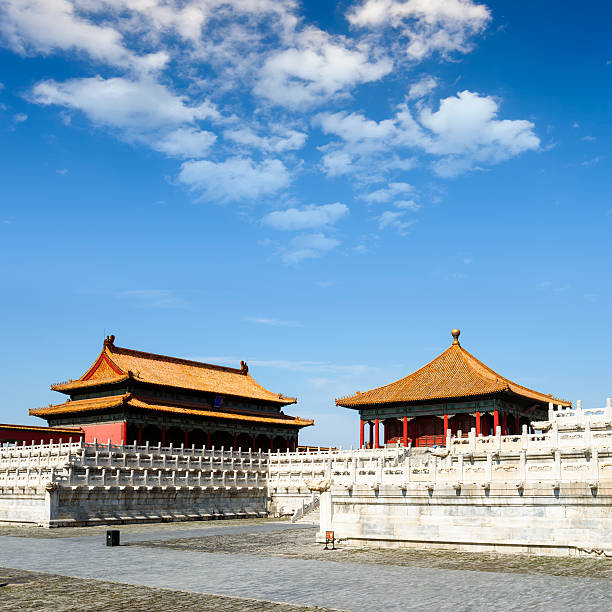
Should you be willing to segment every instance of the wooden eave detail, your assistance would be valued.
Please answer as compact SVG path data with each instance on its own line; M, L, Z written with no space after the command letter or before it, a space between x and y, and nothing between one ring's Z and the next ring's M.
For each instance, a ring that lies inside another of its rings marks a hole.
M197 408L193 405L178 402L170 404L164 404L156 398L137 397L129 393L125 394L91 399L70 401L61 404L30 410L29 415L45 418L102 411L122 407L129 407L141 410L161 412L218 419L272 424L281 426L302 427L313 425L315 421L281 414L277 417L270 417L248 414L224 412L202 408Z

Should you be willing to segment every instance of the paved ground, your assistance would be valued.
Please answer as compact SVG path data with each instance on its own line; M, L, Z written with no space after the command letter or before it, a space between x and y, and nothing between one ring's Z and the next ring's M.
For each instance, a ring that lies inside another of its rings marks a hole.
M127 609L134 610L151 610L157 612L191 611L196 612L333 612L328 608L320 608L297 606L287 604L188 592L74 578L63 576L0 568L0 609L24 612L39 610L52 610L56 612L74 612L76 608L81 612L120 612Z
M564 560L555 567L539 560L523 574L514 573L503 558L489 555L488 566L481 560L480 571L446 568L466 566L466 562L479 556L440 553L437 564L424 554L407 551L338 551L325 553L322 548L306 541L312 536L312 528L268 521L255 524L213 523L184 526L139 526L147 529L121 531L127 546L105 548L102 534L63 537L43 538L0 536L0 567L46 572L58 575L120 583L255 600L360 611L378 610L408 610L428 608L463 610L517 609L594 610L608 609L612 583L610 579L552 575L551 573L589 573L589 567ZM609 576L609 561L600 561L599 572L591 564L590 573ZM538 575L534 567L548 567L548 573ZM126 601L126 606L113 609L139 609ZM514 571L520 568L520 557L514 559ZM232 609L219 601L219 610ZM0 590L0 610L5 599Z

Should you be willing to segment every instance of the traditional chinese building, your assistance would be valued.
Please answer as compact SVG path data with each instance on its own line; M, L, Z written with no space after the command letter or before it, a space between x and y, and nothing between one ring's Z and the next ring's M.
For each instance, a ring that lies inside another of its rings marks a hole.
M450 429L454 436L459 431L465 434L474 427L477 435L491 435L500 426L503 435L519 433L522 425L534 420L546 419L548 403L571 407L571 403L532 390L511 381L486 366L462 347L459 342L460 329L452 331L453 341L451 346L428 364L404 378L384 386L336 400L336 405L358 410L360 414L360 445L379 448L380 444L379 426L384 425L383 443L399 442L406 446L410 442L414 446L444 445L446 432ZM369 444L365 439L365 425L369 424Z
M197 446L271 450L293 450L298 446L298 430L315 422L287 415L282 410L284 406L296 403L296 399L271 392L260 385L250 376L246 362L242 362L239 369L160 355L115 346L112 334L104 342L102 350L95 361L79 379L52 385L51 389L69 395L69 399L61 404L30 410L30 414L47 420L49 425L55 427L79 427L85 432L85 441L133 442L180 446Z

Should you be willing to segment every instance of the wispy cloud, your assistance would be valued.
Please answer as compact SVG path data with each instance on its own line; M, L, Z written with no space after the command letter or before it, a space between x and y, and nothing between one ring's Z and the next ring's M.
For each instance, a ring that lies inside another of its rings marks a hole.
M308 230L321 228L334 224L349 213L349 208L344 204L336 202L336 203L318 206L314 205L306 206L300 209L296 208L289 208L284 210L272 212L263 217L262 224L279 230Z
M120 292L116 294L119 299L125 300L131 303L136 307L141 308L166 309L181 308L188 306L188 302L170 290L162 289L140 289L138 290L128 290Z
M259 317L246 317L245 321L252 323L270 326L279 327L304 327L300 322L289 320L282 320L273 318Z

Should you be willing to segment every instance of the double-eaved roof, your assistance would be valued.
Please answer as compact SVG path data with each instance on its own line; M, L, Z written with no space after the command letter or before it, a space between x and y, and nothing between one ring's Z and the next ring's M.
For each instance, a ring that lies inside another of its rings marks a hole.
M49 419L57 416L78 414L123 407L129 407L141 410L176 414L224 420L253 422L287 426L292 427L302 427L312 425L314 421L286 415L282 412L257 414L251 412L247 414L238 412L204 409L201 404L186 402L166 401L155 398L137 396L130 393L71 401L61 404L30 410L30 414Z
M262 401L281 406L295 403L298 399L274 393L266 389L255 381L250 375L246 363L242 362L240 369L188 360L114 346L114 336L109 336L105 341L102 351L94 363L79 379L57 384L51 386L52 390L70 394L91 387L117 383L130 379L154 385L204 392Z
M501 393L543 404L553 403L568 406L572 403L533 390L513 382L492 370L481 362L461 346L458 340L460 330L453 330L453 343L447 350L417 371L401 379L384 386L345 397L336 399L336 405L351 408L358 408L370 405L417 403L431 401L443 401L447 399L470 398L477 396L490 396Z

